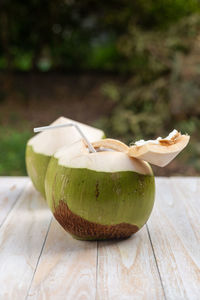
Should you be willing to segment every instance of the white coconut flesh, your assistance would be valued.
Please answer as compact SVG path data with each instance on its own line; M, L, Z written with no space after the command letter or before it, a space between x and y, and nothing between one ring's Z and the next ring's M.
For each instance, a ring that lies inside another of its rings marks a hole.
M32 147L34 152L46 155L51 156L60 148L65 145L68 146L82 138L79 133L75 127L62 127L64 128L59 128L41 132L39 133L29 140L28 145ZM78 125L87 138L91 142L101 139L104 135L103 131L81 123L72 120L64 117L60 117L50 125L58 125L70 123L72 122Z
M100 172L112 172L130 171L145 175L152 175L152 171L149 165L144 161L129 157L128 153L117 151L115 150L116 144L112 149L112 145L107 143L103 140L92 144L96 147L103 149L94 153L89 153L88 149L83 140L82 140L75 143L68 147L64 146L55 153L54 157L58 160L58 164L69 168L83 168ZM112 150L110 151L103 151L106 145L110 147L105 149L106 150ZM129 147L124 144L127 150Z
M155 140L151 140L147 141L141 140L135 143L135 145L130 147L128 154L132 157L136 157L135 158L144 160L150 163L158 166L163 167L170 163L187 145L189 141L190 137L187 135L183 135L176 130L173 130L166 138L162 138L160 137Z

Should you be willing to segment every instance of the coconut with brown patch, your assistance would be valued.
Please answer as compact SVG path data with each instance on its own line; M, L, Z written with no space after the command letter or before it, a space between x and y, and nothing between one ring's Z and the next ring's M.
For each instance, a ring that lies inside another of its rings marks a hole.
M105 139L92 144L96 151L95 153L90 153L86 144L82 141L77 142L68 147L64 147L57 151L50 161L45 180L45 186L47 202L57 220L65 230L78 239L93 240L127 238L139 230L146 222L153 208L155 190L154 177L151 168L147 162L133 158L128 155L129 147L119 141L109 139Z

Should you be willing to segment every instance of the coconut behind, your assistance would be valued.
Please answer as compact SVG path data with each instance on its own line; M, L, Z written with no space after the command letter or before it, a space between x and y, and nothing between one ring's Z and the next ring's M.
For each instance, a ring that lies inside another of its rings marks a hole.
M33 183L36 189L45 197L45 193L44 182L47 169L51 156L60 148L65 145L68 146L77 141L81 139L79 132L73 127L67 127L63 128L58 128L53 130L47 131L42 132L36 135L29 140L26 147L26 164L27 172ZM104 137L104 132L100 130L95 128L72 120L64 117L60 117L50 125L60 125L65 124L71 122L77 124L82 131L88 138L91 142L100 139Z

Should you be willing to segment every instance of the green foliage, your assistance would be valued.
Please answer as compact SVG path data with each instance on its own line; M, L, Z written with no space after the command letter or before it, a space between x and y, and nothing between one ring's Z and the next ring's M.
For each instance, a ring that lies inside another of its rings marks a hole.
M119 50L117 46L118 39L123 35L127 33L132 25L139 26L145 30L158 29L164 30L183 17L200 11L200 5L198 0L148 0L127 0L95 1L87 0L83 1L77 0L32 0L26 1L12 0L12 6L10 1L1 1L0 6L0 69L16 69L25 71L35 69L46 71L57 68L68 70L92 69L99 70L114 70L121 71L132 70L129 66L129 60ZM137 59L132 58L132 66L134 62L138 67L143 64L144 57L137 56Z
M0 154L1 152L0 159L0 176L5 175L10 175L15 176L26 175L25 160L25 146L28 139L31 135L30 131L26 131L20 132L19 130L2 128L1 126L0 131Z
M112 112L109 119L102 119L100 125L111 136L116 136L129 143L138 139L151 138L155 138L159 136L166 136L169 132L175 128L181 132L190 134L192 138L190 149L190 155L183 158L190 164L194 164L196 168L200 169L200 161L199 157L200 151L199 137L200 127L200 84L199 80L200 70L199 58L200 48L200 15L193 15L182 20L165 31L147 31L135 26L129 28L129 33L122 37L119 45L122 52L133 62L132 67L134 74L124 86L105 85L103 91L107 96L115 102L115 107ZM137 64L134 62L141 60L143 64Z
M57 69L72 70L94 70L115 71L131 75L126 84L116 85L106 84L103 89L104 93L114 102L115 106L110 116L99 121L98 125L105 129L107 136L118 137L128 143L141 138L150 138L166 135L174 128L192 135L192 140L187 152L183 153L182 159L186 161L200 171L200 146L198 134L200 130L200 64L199 60L200 46L200 0L190 0L186 1L178 0L114 0L107 1L53 0L35 0L25 1L13 0L11 5L10 1L1 1L0 6L0 70L18 70L27 71L35 69L45 71ZM0 129L0 174L14 175L25 174L24 157L24 149L26 141L30 134L28 131L20 133L15 130ZM0 93L0 102L4 101L5 96L3 89Z

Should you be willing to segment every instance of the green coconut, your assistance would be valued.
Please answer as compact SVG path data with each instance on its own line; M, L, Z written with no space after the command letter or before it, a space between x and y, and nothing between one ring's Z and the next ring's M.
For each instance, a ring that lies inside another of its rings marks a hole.
M127 153L128 147L122 143L116 142L121 147L116 147L109 144L109 149L105 149L106 143L102 144L101 141L95 144L97 152L93 153L89 153L88 149L83 141L79 141L68 147L63 147L53 155L48 166L45 181L46 196L47 202L56 219L64 229L77 239L88 240L96 240L126 238L138 231L147 221L153 208L155 191L155 186L154 177L151 168L148 163L130 157Z
M33 183L36 189L45 197L45 193L44 182L47 169L50 159L57 150L65 145L68 146L77 141L81 139L79 132L73 127L67 127L63 128L58 128L53 130L47 131L42 132L36 135L29 140L26 147L26 164L27 172ZM104 132L98 129L92 127L72 120L64 117L60 117L50 125L58 125L65 124L71 122L76 123L91 142L100 139L104 137Z

